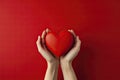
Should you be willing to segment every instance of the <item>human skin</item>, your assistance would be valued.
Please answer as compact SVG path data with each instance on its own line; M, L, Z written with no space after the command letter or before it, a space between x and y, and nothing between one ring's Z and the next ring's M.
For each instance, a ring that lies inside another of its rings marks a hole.
M44 30L41 36L38 36L38 40L36 41L37 47L39 52L47 62L48 67L47 68L44 80L57 80L58 71L59 63L61 66L64 78L64 80L77 80L77 78L75 74L74 70L72 66L72 62L73 60L77 55L80 49L81 42L78 36L76 36L73 30L67 30L71 33L72 33L75 39L75 43L73 47L65 56L61 56L60 58L55 57L55 55L50 52L49 53L49 49L48 51L45 44L45 38L46 34L51 30L48 29Z
M60 58L60 62L63 74L64 78L64 80L77 80L77 78L75 74L74 70L72 66L72 62L74 59L78 54L80 50L81 41L80 40L78 36L77 37L73 30L69 30L69 32L70 32L74 35L75 41L75 43L73 47L65 56L61 56Z

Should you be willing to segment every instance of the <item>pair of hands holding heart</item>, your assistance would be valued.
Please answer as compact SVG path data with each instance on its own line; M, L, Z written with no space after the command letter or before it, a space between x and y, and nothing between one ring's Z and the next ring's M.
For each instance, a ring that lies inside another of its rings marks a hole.
M38 36L38 40L36 42L39 53L44 57L47 62L52 63L67 62L72 62L72 60L76 57L79 52L81 44L81 42L78 36L77 37L73 30L63 31L57 35L53 33L48 29L47 29L45 30L44 30L41 36Z

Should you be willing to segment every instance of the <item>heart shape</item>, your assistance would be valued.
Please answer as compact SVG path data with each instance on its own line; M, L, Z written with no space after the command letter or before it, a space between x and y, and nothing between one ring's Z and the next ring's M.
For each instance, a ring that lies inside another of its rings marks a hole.
M69 31L65 30L63 31L62 31L58 34L56 34L52 32L50 32L46 35L45 40L46 45L48 49L49 50L55 55L58 57L59 57L66 54L73 46L74 42L75 42L73 34L72 35Z

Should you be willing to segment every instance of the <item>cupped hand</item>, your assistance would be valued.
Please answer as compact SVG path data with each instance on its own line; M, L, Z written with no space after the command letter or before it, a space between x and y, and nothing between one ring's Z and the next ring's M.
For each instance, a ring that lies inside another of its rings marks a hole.
M37 47L39 52L48 63L59 63L59 59L56 58L47 48L45 44L45 37L46 35L49 31L49 29L47 29L43 31L41 36L38 36L38 40L36 41Z
M68 30L72 35L73 33L73 35L75 39L75 43L73 47L65 56L61 56L60 58L60 62L63 63L68 63L66 62L71 63L73 60L78 54L80 50L81 42L78 36L77 37L73 30Z

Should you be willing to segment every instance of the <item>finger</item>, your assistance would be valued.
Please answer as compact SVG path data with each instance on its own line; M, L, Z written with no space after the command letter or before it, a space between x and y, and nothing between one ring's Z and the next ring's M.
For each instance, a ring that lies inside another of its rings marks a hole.
M68 30L74 37L75 39L76 37L76 36L75 32L71 29L70 31L70 29Z
M76 38L75 46L73 47L73 51L77 52L75 53L77 54L79 52L80 48L81 42L78 36Z
M76 41L76 43L74 47L76 48L80 48L81 40L80 42L79 36L77 36Z
M69 29L68 30L71 34L71 30Z
M42 39L44 39L46 35L46 31L45 29L42 33Z
M41 37L39 35L38 38L36 42L38 49L39 53L42 48L41 41Z
M79 38L79 36L77 36L75 40L75 44L73 48L74 50L74 48L78 48L80 46L81 42Z
M47 28L46 31L46 33L50 32L50 29Z
M38 38L36 42L37 45L41 43L40 36L38 36Z
M42 46L45 47L45 40L44 40L47 33L46 34L46 30L45 29L42 33Z
M76 36L75 32L71 29L70 32L71 30L71 32L74 36L75 38Z

